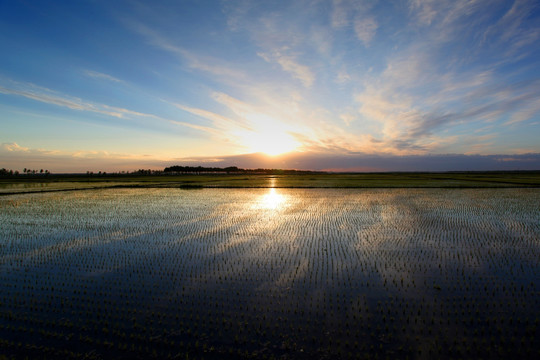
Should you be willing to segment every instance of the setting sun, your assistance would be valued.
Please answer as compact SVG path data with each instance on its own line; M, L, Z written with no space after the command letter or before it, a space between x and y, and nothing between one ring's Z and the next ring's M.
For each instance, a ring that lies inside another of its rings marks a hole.
M240 136L242 145L247 148L251 152L260 152L272 156L283 154L297 149L301 145L290 133L285 124L269 116L260 114L251 114L246 117L253 126L253 131L245 131L238 134Z
M261 152L268 155L273 156L279 155L285 153L295 150L299 145L289 134L275 132L277 133L254 133L252 138L247 141L247 147L253 152Z

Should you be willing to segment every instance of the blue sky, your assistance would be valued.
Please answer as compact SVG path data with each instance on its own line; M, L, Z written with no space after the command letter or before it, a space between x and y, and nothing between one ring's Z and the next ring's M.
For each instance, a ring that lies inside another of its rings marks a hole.
M59 172L158 168L173 164L218 164L243 166L244 154L263 153L271 165L297 168L399 170L399 159L415 159L413 170L430 170L430 159L452 155L459 159L490 159L489 167L540 168L540 26L540 6L537 1L520 0L300 1L32 1L0 1L0 168L44 168ZM391 159L385 165L365 164L366 159Z

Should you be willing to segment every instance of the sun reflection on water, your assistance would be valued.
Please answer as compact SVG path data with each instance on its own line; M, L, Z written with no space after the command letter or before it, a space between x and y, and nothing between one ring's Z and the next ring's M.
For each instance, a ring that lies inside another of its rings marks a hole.
M270 188L268 193L264 194L261 198L259 202L259 206L261 209L276 210L281 208L285 206L287 200L286 196L278 193L275 188Z
M279 192L276 188L276 177L270 177L268 183L268 191L258 197L254 205L254 209L265 210L270 210L274 211L283 209L289 205L289 196Z

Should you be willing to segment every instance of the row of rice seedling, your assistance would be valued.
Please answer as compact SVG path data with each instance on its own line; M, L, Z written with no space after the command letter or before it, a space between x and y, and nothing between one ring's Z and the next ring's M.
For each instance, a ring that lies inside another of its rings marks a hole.
M331 355L356 358L375 356L424 357L494 357L517 353L523 357L538 355L540 233L540 191L532 189L462 190L255 189L225 190L128 189L16 196L0 198L0 337L5 354L48 354L66 357L109 355L175 357L180 354L192 357L287 357L296 358Z

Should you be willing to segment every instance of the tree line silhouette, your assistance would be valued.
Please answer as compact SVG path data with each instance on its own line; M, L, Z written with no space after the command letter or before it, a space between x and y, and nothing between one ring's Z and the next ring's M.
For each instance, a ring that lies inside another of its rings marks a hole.
M128 171L112 172L108 173L103 171L96 172L90 171L78 174L55 174L54 177L77 176L89 177L120 176L131 176L135 175L139 176L166 175L195 174L252 174L275 175L300 174L306 174L325 173L320 171L295 170L289 169L266 169L262 168L252 169L245 169L235 166L223 167L183 166L176 165L167 167L162 170L142 169L130 172ZM0 171L0 176L5 177L40 177L51 176L51 171L42 169L38 170L24 168L22 174L17 170L2 168Z
M42 176L46 176L50 175L50 174L49 170L40 169L40 170L24 168L23 173L23 175ZM0 176L17 176L21 175L19 171L18 170L14 170L3 168L1 169L0 170Z

